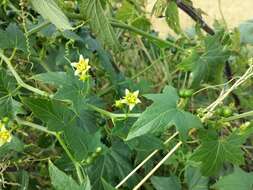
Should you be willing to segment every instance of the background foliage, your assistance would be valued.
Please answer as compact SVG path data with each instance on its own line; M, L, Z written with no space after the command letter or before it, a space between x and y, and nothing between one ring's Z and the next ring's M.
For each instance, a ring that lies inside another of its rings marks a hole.
M145 11L145 1L127 0L71 0L67 1L55 0L1 0L0 5L0 158L0 189L21 190L39 189L74 190L111 190L154 150L159 152L118 189L133 189L157 164L172 148L176 150L141 187L147 190L179 189L200 190L212 189L225 190L239 189L252 190L253 169L252 160L253 156L252 135L253 97L252 78L253 74L252 55L252 21L248 21L233 29L229 29L224 21L217 21L213 28L205 24L201 17L202 12L194 8L190 0L179 1L169 0L157 0L152 11L153 16L164 18L169 26L176 34L170 36L165 40L159 38ZM71 64L78 61L80 55L89 59L90 70L88 80L80 80ZM125 88L131 92L138 91L141 102L130 111L126 104L120 107L115 106L115 101L125 97ZM181 27L178 12L179 8L184 10L197 21L195 26L185 32ZM7 142L4 138L4 127L11 135L11 141Z

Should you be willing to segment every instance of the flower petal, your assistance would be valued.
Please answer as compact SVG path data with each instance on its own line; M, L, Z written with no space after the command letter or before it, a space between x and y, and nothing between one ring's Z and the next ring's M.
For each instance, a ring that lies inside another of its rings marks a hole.
M129 104L129 109L130 111L134 108L135 104Z
M136 91L132 93L137 97L138 97L139 93L139 90Z
M71 65L72 67L76 67L78 63L76 62L72 62Z
M80 71L79 70L75 70L74 76L75 75L76 76L80 74Z
M79 57L79 62L82 61L84 61L83 55L81 53Z
M128 89L125 89L125 95L127 96L130 92Z
M138 99L137 97L136 104L141 103L141 102L139 98Z

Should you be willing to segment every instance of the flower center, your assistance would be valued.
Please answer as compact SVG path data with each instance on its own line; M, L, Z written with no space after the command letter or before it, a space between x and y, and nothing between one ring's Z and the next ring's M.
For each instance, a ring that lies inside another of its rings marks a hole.
M133 94L128 94L125 98L129 104L136 104L137 100L137 97Z
M88 69L88 64L83 60L81 60L77 65L76 67L78 71L82 72L86 72Z
M7 142L10 137L11 137L9 132L7 131L4 131L0 132L0 140Z

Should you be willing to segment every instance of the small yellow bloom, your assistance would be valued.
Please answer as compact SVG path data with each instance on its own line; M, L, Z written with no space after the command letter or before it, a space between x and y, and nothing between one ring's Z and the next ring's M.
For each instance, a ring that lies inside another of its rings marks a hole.
M84 59L82 55L80 55L79 60L79 62L75 62L71 63L71 67L72 65L75 69L75 75L80 77L80 80L86 80L88 77L88 72L91 67L89 64L89 59Z
M125 91L125 95L121 101L121 103L127 104L129 107L130 112L134 107L136 104L141 103L140 99L138 98L139 92L140 91L130 92L127 88Z
M5 144L11 141L12 137L11 132L10 134L10 130L9 132L5 127L5 125L1 124L0 133L0 147Z

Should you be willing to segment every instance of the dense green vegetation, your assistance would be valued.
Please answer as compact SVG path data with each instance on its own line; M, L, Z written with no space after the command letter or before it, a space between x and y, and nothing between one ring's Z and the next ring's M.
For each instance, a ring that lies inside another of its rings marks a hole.
M252 34L253 24L250 20L231 30L227 26L225 20L217 21L213 27L208 26L201 17L202 11L194 8L190 0L156 0L152 13L146 13L145 1L129 0L0 0L0 7L0 189L19 190L51 189L60 190L111 190L115 189L176 190L251 190L253 186L253 127L251 123L253 116L253 83ZM171 29L171 33L166 40L162 39L150 23L149 14L165 19ZM196 21L196 25L185 31L180 27L179 8L185 12Z

